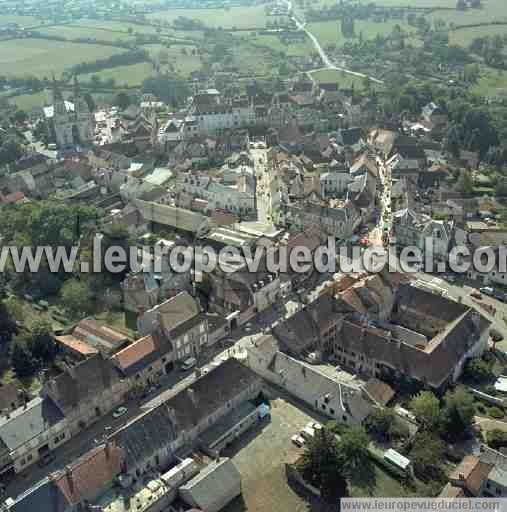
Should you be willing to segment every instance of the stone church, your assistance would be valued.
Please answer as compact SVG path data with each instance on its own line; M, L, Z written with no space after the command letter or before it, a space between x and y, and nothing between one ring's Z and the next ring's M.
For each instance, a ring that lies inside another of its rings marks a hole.
M95 124L93 112L91 112L85 99L80 90L76 76L74 80L73 102L64 100L61 90L55 80L53 86L53 105L48 107L44 108L44 113L51 137L60 149L66 148L77 145L84 145L91 144L93 140Z

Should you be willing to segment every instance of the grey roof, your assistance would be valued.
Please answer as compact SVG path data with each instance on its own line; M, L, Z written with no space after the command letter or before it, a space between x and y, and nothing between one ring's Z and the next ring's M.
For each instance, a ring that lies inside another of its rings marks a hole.
M26 408L20 408L13 412L9 419L3 418L0 422L0 438L11 451L13 451L49 429L63 419L63 415L50 398L44 398L38 397L28 403Z
M218 461L214 461L192 479L179 489L191 495L193 502L191 505L198 505L202 510L209 511L215 511L222 507L217 504L224 505L237 494L236 490L240 492L241 486L241 474L230 458L225 458Z
M497 451L490 448L485 445L481 445L481 451L480 458L481 462L493 465L493 468L489 474L489 480L503 487L507 487L507 456Z
M68 503L65 497L56 484L47 476L25 492L14 499L14 503L6 509L10 512L64 512L68 510Z
M129 468L136 467L137 462L147 458L159 451L161 448L169 446L178 436L178 431L174 419L174 414L168 403L162 403L160 406L148 411L125 426L112 435L111 439L124 449L126 458L126 463Z

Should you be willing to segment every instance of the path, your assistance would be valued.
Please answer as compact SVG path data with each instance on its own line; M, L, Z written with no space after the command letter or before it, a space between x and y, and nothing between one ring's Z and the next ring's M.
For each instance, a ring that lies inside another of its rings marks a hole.
M358 72L334 65L322 47L316 36L306 28L306 24L298 19L292 12L292 3L290 0L286 0L290 17L294 22L296 24L297 28L304 31L310 39L315 47L325 67L311 70L307 73L310 73L324 69L340 71L347 74L361 78L368 78L373 82L379 84L383 84L383 81L374 77Z

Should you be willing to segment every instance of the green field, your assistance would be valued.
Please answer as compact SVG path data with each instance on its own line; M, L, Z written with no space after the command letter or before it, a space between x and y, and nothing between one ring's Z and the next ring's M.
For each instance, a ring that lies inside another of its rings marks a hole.
M436 11L427 16L429 20L441 19L449 23L453 23L457 25L479 23L497 21L507 21L507 3L503 0L482 0L482 9L469 9L463 12L455 10L447 11Z
M3 74L10 76L17 76L34 75L40 77L50 77L53 72L58 75L71 66L84 62L90 62L98 59L102 59L124 52L122 49L89 44L81 44L28 38L0 42L0 68Z
M172 9L153 13L148 15L148 19L173 22L178 16L199 20L209 27L238 28L247 28L251 27L260 28L264 28L270 17L266 15L264 6L243 6L241 7L232 7L228 9Z
M456 0L378 0L375 5L382 6L404 6L419 7L428 8L443 7L447 7L456 8Z
M33 94L26 94L10 98L8 102L17 106L21 109L27 111L44 106L50 104L51 100L51 92L46 90L41 92Z
M41 19L31 16L3 15L0 15L0 27L12 23L17 23L21 27L31 27L40 25L44 22Z
M327 69L316 71L311 73L312 78L318 83L325 82L338 83L340 88L350 88L353 84L356 89L362 89L365 84L365 79L351 74L336 70Z
M21 95L9 98L9 103L18 106L21 110L29 111L43 107L43 106L51 104L52 100L52 93L48 89L39 93ZM114 95L106 93L92 93L92 97L98 106L105 105L110 105ZM70 95L69 91L68 95Z
M151 57L158 61L160 58L160 53L163 52L167 54L169 65L160 64L162 69L168 68L169 71L172 65L175 71L183 76L187 76L192 72L200 69L202 65L199 54L192 54L192 52L196 50L195 46L183 45L173 45L168 48L158 44L150 44L148 45L143 45L143 48L149 51ZM182 53L183 49L185 50L186 54Z
M449 39L451 44L467 47L471 43L474 38L499 35L503 36L507 35L507 25L494 25L492 26L486 26L454 30L449 32Z
M507 95L507 72L502 70L497 70L485 66L481 68L481 77L473 87L471 91L482 96L500 96L506 99Z
M374 39L378 34L382 35L386 35L392 32L393 28L398 25L409 34L416 31L406 23L400 20L391 20L381 23L370 21L359 20L355 22L355 38L345 38L341 31L340 22L336 20L330 21L309 23L308 28L319 40L320 43L325 45L336 44L339 48L347 41L357 41L360 33L364 39Z
M283 44L277 36L273 35L263 35L252 36L249 40L254 43L269 47L273 50L280 52L284 52L287 56L308 56L315 51L315 48L309 39L305 37L305 41L291 42L288 44Z
M112 42L120 41L122 42L134 40L134 36L127 33L129 32L111 31L93 27L74 25L61 25L57 26L43 27L37 30L43 34L51 36L60 36L70 40L81 38L85 38L93 40Z
M80 75L80 79L83 83L89 81L93 75L97 75L104 81L114 78L116 86L122 86L131 87L140 86L144 80L150 76L156 74L150 62L143 62L141 63L133 64L131 65L119 66L88 74Z

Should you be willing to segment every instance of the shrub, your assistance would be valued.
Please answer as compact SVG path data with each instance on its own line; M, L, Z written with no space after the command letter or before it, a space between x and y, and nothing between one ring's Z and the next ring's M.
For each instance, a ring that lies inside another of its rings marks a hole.
M494 418L497 419L503 418L504 414L502 410L500 408L496 407L491 407L489 410L489 415Z

